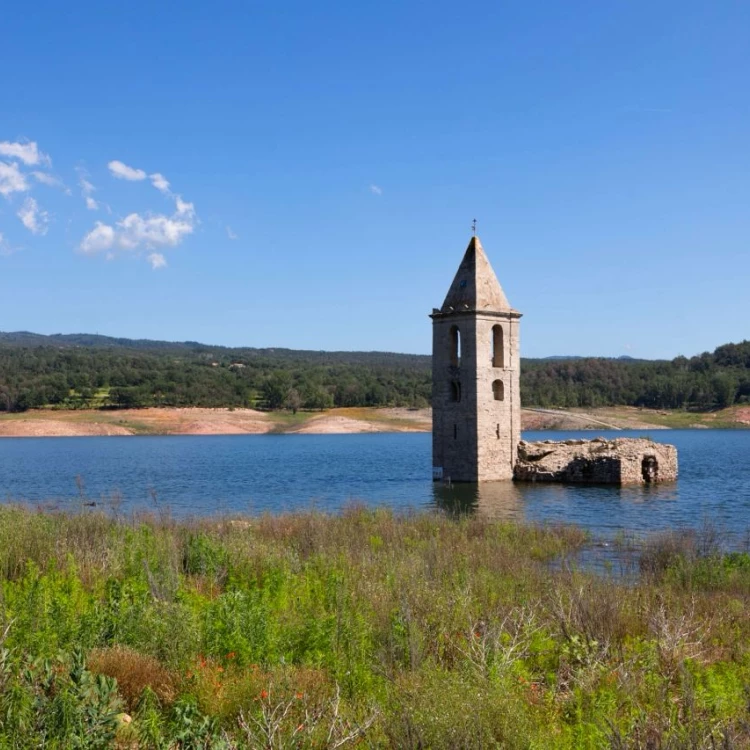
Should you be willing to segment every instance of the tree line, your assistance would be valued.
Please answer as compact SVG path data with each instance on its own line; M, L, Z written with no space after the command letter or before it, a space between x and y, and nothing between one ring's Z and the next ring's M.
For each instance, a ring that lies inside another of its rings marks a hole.
M594 358L563 360L525 360L522 364L522 400L524 404L545 407L591 407L625 405L664 409L686 409L707 410L750 401L750 342L744 341L738 344L728 344L718 347L715 351L688 358L680 356L670 361L654 361Z
M0 411L17 411L45 407L76 408L132 408L154 406L250 407L273 409L323 409L333 407L388 406L427 407L431 396L431 361L429 356L374 352L337 352L213 347L193 342L176 343L117 339L91 335L53 336L0 333ZM714 352L666 361L593 358L523 359L521 388L523 405L547 407L587 407L627 405L661 408L711 409L750 401L750 341L720 346Z

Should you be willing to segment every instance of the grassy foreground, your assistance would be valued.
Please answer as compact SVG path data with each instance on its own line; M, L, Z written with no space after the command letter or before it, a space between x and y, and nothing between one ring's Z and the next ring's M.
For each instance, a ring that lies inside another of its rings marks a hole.
M635 581L621 582L575 571L570 562L587 539L578 529L526 527L470 518L457 521L437 515L398 517L389 512L353 509L335 518L314 513L249 519L177 522L165 517L115 519L99 514L50 514L0 506L0 748L270 748L355 747L442 748L750 747L750 558L747 554L719 555L709 537L666 536L646 544Z

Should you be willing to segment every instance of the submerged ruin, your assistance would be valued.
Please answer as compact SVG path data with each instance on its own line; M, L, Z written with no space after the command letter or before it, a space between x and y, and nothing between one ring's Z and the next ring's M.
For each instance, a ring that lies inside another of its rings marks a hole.
M521 440L520 348L519 338L521 313L511 306L495 275L478 237L474 232L441 308L433 308L432 403L433 478L437 481L475 483L502 480L565 482L596 484L651 484L673 481L677 478L677 452L674 446L656 443L648 439L582 440L548 441L529 443Z
M561 482L595 484L645 485L676 481L678 472L677 450L674 446L655 442L645 438L624 438L609 440L602 437L591 440L573 439L561 441L550 440L533 442L519 441L517 461L514 468L514 479L523 481Z

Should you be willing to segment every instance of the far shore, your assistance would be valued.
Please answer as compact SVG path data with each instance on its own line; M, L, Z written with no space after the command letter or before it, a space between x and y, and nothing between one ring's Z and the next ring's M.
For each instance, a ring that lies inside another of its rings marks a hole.
M0 437L100 436L105 435L222 435L243 434L341 434L403 432L430 432L432 422L430 409L387 408L339 408L316 412L300 411L295 414L286 411L268 412L250 409L204 408L147 408L111 411L46 409L0 415ZM750 428L750 407L742 406L709 412L698 412L654 410L631 407L612 407L568 410L541 408L523 409L523 430L647 430L679 428Z

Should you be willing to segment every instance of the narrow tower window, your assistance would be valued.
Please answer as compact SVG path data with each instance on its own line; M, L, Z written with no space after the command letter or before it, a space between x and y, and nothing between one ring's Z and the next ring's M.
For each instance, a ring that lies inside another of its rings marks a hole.
M501 325L495 325L492 330L493 340L493 354L492 363L493 367L502 368L504 367L504 342L503 329Z
M504 383L500 380L495 380L492 384L494 399L500 401L504 401Z
M451 401L456 402L461 402L461 386L460 381L451 381Z
M452 366L458 367L461 363L461 339L460 332L457 326L453 325L450 329L450 362Z

